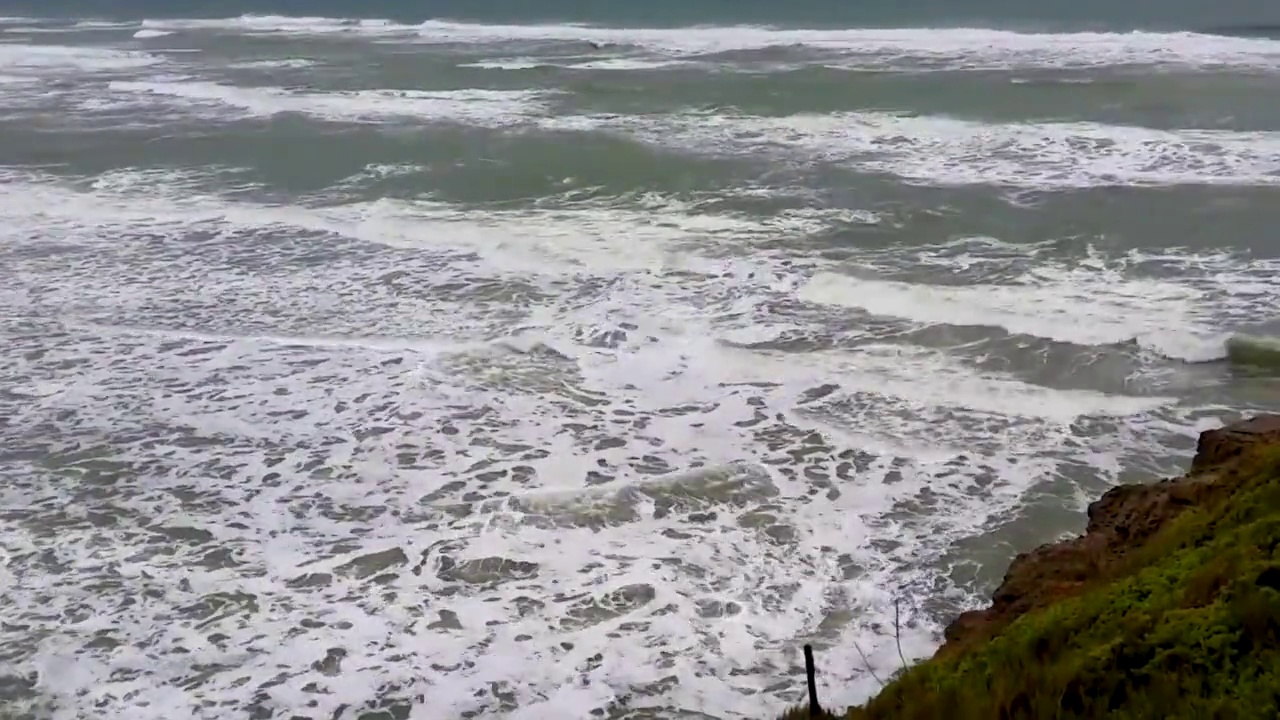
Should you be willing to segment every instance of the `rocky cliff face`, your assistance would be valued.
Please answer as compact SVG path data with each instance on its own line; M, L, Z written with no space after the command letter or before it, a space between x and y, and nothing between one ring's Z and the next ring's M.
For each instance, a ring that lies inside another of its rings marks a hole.
M937 653L942 657L992 637L1020 616L1077 593L1112 576L1131 552L1189 507L1197 506L1212 496L1231 492L1229 481L1234 461L1262 444L1280 444L1280 415L1262 415L1201 433L1190 474L1146 485L1126 485L1115 487L1089 506L1087 531L1078 538L1042 546L1015 558L987 608L963 613L944 630L945 643Z

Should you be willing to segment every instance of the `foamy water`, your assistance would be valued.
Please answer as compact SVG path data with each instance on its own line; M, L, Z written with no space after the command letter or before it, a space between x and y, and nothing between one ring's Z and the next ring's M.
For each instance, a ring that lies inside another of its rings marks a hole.
M0 313L0 487L0 680L17 689L17 706L57 718L282 716L355 718L374 709L412 718L761 717L801 698L798 647L818 645L827 704L859 702L908 659L929 655L946 620L987 594L1014 553L1080 528L1082 504L1129 471L1167 472L1181 466L1197 433L1245 409L1280 407L1275 383L1239 377L1221 363L1225 335L1270 323L1280 295L1274 188L1280 173L1280 118L1258 116L1256 82L1271 82L1280 43L1187 34L1021 34L998 31L587 28L253 17L69 24L45 34L19 18L4 23L17 39L0 47ZM872 86L876 102L839 95L830 68L883 68L915 83L924 69L987 88L989 108ZM1151 96L1218 71L1220 102L1249 122L1185 125L1180 105L1152 123ZM1102 81L1062 83L1085 118L1030 107L1015 121L996 111L1034 89L1016 77L1087 68ZM1130 105L1104 93L1119 71L1148 84Z
M564 24L550 25L501 25L435 21L407 25L384 20L344 20L254 15L223 19L175 19L142 21L142 28L164 30L197 30L250 34L318 36L353 35L427 43L506 43L512 41L577 41L641 47L682 56L802 45L865 58L875 63L940 60L958 67L1005 67L1021 64L1043 64L1049 66L1105 66L1134 63L1259 67L1275 68L1280 61L1280 50L1273 40L1229 37L1192 33L1091 33L1027 34L979 28L933 29L850 29L828 30L782 29L748 26L684 28L611 28Z

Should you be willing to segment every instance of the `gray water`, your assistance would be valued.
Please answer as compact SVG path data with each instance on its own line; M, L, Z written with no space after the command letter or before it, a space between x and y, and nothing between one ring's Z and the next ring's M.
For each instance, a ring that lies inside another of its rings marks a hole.
M1280 408L1280 384L1226 365L1222 342L1231 332L1279 332L1280 40L1171 31L1037 33L966 28L789 27L532 24L531 20L375 22L253 16L220 20L3 20L0 32L0 686L4 713L67 718L354 718L381 708L396 717L762 717L801 697L799 645L818 645L827 704L859 702L900 666L892 619L898 602L907 659L928 656L951 616L982 603L1015 553L1083 527L1082 507L1111 485L1180 471L1200 431L1250 411Z

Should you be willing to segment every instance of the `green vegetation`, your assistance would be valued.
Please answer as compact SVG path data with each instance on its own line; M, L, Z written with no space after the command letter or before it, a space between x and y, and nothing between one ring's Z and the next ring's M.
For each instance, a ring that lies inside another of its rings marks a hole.
M1203 502L1182 512L1140 547L1131 550L1082 592L1020 617L993 638L936 657L906 671L863 707L850 708L844 716L850 720L1012 720L1050 718L1280 718L1280 450L1273 445L1201 479L1213 483ZM788 711L786 720L808 718L808 709Z

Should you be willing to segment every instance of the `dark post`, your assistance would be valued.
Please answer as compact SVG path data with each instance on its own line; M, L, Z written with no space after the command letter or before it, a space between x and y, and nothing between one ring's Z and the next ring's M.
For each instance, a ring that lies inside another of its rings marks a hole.
M809 703L809 714L810 718L818 718L822 716L823 712L819 704L816 686L816 673L812 647L810 644L805 644L803 648L806 669Z

